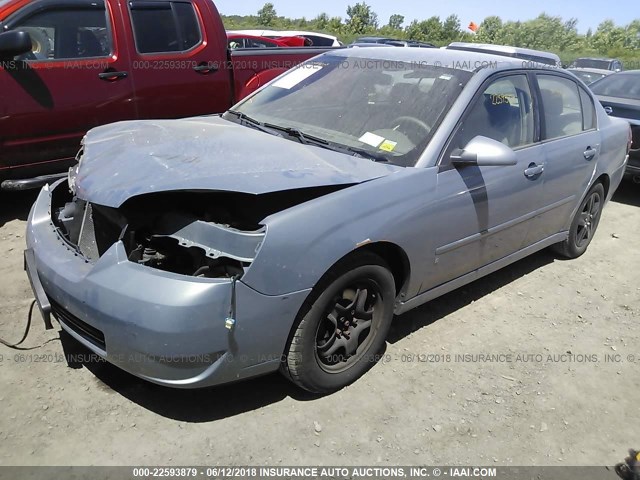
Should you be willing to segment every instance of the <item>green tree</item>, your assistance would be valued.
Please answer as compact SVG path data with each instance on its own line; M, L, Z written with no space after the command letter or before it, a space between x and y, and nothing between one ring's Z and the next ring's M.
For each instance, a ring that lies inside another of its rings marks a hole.
M572 18L564 22L563 26L563 30L562 39L559 47L561 51L575 51L583 48L583 43L577 30L577 25L578 21L576 18Z
M636 19L631 22L625 29L625 39L624 41L625 47L633 49L640 49L640 19Z
M461 35L461 24L460 20L458 16L453 14L447 17L442 24L442 36L441 40L448 44L459 39Z
M341 17L337 16L336 17L332 17L329 21L326 29L335 35L338 35L342 33L344 25Z
M500 17L496 16L488 16L479 26L475 40L480 43L488 43L492 44L496 43L502 33L503 23Z
M427 41L423 34L419 26L419 21L415 18L405 29L405 34L408 39L420 41Z
M423 21L414 20L406 29L405 32L408 38L413 40L430 42L433 43L441 43L443 40L443 27L439 17L433 16L428 19Z
M356 3L354 6L347 6L347 14L348 18L346 24L347 28L351 33L358 34L362 34L368 32L375 31L378 26L378 17L376 13L372 11L371 7L364 2L360 3Z
M265 26L273 26L274 22L277 17L277 14L275 9L273 3L265 3L263 7L257 12L259 24Z
M604 20L598 27L591 40L591 45L601 54L606 55L608 51L615 49L621 49L624 47L625 39L625 29L621 27L617 27L612 20Z
M314 28L320 30L324 30L328 28L329 22L329 17L326 13L322 12L324 13L320 13L317 17L313 19L312 23Z
M406 18L402 15L396 14L392 14L394 15L391 15L388 23L388 27L393 30L400 30Z

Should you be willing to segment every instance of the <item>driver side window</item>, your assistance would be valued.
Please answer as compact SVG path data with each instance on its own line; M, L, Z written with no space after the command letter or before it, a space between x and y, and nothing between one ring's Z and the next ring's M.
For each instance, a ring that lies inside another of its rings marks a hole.
M514 149L520 147L532 144L534 140L534 119L532 97L527 76L522 74L498 78L492 83L479 95L459 126L446 152L445 158L449 157L454 150L463 148L476 136L484 136L500 142Z
M86 7L80 6L72 8L50 8L33 14L11 25L11 29L29 33L32 41L32 51L20 58L24 60L46 60L100 57L108 56L111 51L111 42L108 30L104 2L96 2Z

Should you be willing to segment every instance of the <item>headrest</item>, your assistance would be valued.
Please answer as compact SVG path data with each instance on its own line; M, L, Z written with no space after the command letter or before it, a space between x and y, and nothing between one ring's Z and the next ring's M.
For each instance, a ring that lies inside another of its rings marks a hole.
M563 100L562 95L558 92L552 90L546 89L541 89L541 93L545 115L558 116L562 114L563 110Z

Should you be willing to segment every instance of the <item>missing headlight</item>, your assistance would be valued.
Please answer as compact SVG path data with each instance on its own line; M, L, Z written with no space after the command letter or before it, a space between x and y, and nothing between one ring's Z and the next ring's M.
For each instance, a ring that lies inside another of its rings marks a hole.
M197 247L184 248L177 240L166 237L152 237L139 245L129 254L129 260L136 263L160 270L191 276L213 278L231 278L241 276L244 272L244 268L250 264L226 257L208 258L203 250Z
M214 278L224 277L229 278L241 276L253 260L264 238L265 228L260 228L255 231L244 231L213 222L207 222L183 213L170 212L157 217L151 224L136 231L132 229L128 234L129 260L153 268L185 275Z

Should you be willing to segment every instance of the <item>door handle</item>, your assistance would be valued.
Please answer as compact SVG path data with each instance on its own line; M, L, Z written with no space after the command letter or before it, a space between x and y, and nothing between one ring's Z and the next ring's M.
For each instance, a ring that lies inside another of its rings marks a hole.
M128 72L124 71L118 71L108 70L104 72L99 74L98 76L101 80L112 81L113 81L125 78L128 76Z
M202 74L206 74L213 73L217 72L219 68L214 64L209 62L203 62L192 68L195 72Z
M586 160L590 160L594 158L597 152L597 150L590 147L588 147L583 153L584 157Z
M544 172L544 166L542 165L538 165L532 162L524 172L524 175L529 178L532 178L537 176Z

